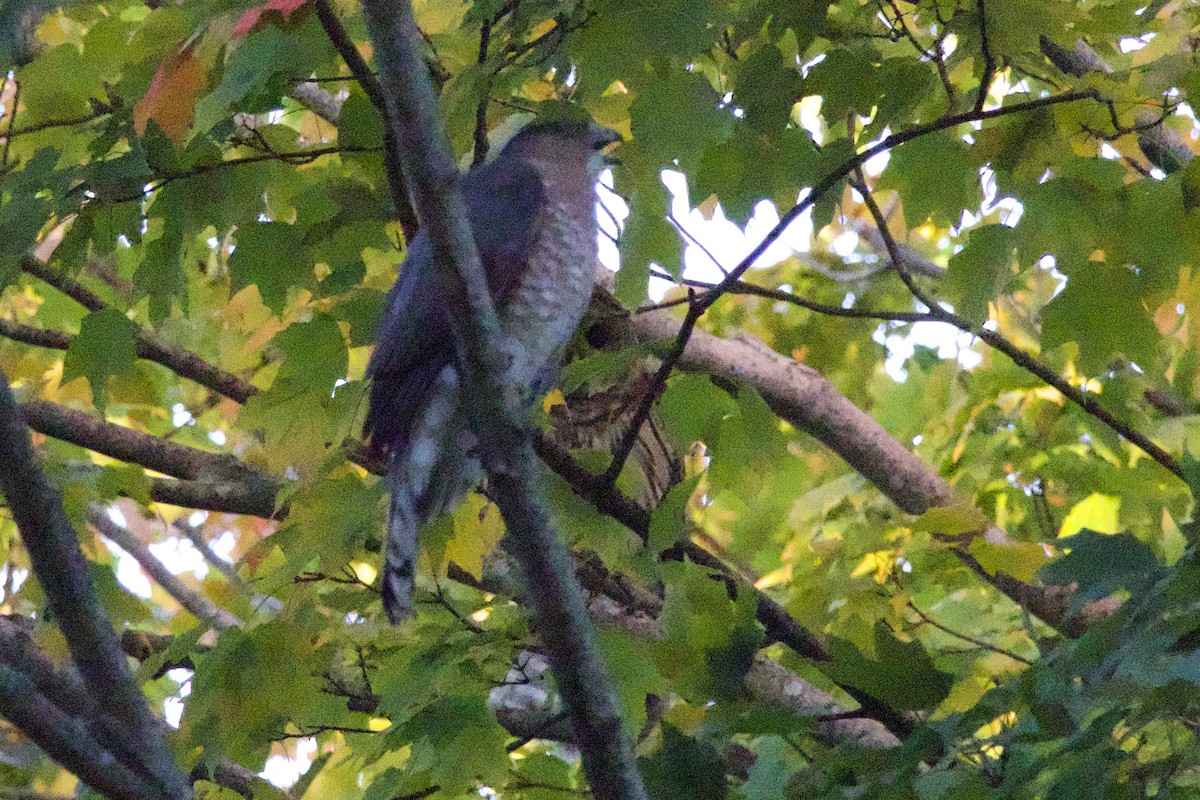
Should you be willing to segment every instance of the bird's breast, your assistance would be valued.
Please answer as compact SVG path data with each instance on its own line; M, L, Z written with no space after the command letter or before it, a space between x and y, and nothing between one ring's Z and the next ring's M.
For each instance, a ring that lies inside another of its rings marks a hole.
M586 209L575 208L579 203L555 202L552 197L541 223L539 235L531 251L528 268L509 299L502 316L511 379L515 385L530 385L570 339L582 316L590 297L597 254L594 209L590 201Z

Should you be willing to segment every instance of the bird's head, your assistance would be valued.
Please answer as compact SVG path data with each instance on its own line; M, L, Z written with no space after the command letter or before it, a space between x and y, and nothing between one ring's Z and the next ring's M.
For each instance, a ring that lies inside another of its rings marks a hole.
M593 179L607 166L615 162L610 153L614 146L622 140L618 133L577 115L537 119L515 135L504 148L504 156L514 156L534 162L552 162L586 164L587 171Z

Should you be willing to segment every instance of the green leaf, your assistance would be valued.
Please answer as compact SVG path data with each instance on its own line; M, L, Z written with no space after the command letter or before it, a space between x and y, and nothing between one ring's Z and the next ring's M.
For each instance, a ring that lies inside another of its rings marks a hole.
M618 629L601 628L598 632L598 638L604 661L616 689L626 735L636 736L646 720L646 706L648 697L670 691L670 685L659 673L652 659L646 658L645 642L635 634Z
M1003 225L988 225L970 230L965 247L949 259L949 271L946 282L947 296L956 300L955 307L958 313L977 323L988 320L988 303L995 301L1006 291L1008 281L1012 276L1013 255L1016 244L1013 229Z
M1185 449L1180 461L1180 467L1184 478L1187 483L1193 498L1200 499L1200 460L1195 457L1190 449Z
M41 54L32 62L18 70L16 78L22 88L21 101L24 109L20 118L24 126L59 120L66 120L86 114L91 110L88 101L93 98L102 99L106 96L104 86L94 70L89 67L74 44L63 44Z
M730 491L747 503L755 502L766 486L761 477L781 467L789 457L778 418L753 388L746 386L737 393L738 410L726 416L721 422L719 434L712 442L712 461L709 468L709 475L714 487Z
M289 288L309 285L315 281L310 257L302 242L299 232L292 226L279 222L265 222L239 228L237 234L237 247L229 258L232 288L235 292L249 285L257 286L264 305L279 314L286 304Z
M622 162L644 166L655 170L672 165L675 160L685 166L695 164L705 150L714 143L727 139L733 128L734 118L729 111L721 108L720 98L702 75L694 73L673 73L662 76L639 91L630 108L633 141L622 146Z
M1105 534L1085 529L1068 538L1060 540L1062 546L1069 549L1068 553L1043 567L1039 574L1041 578L1049 583L1063 585L1076 582L1087 597L1103 596L1120 587L1130 587L1130 581L1142 582L1158 573L1159 565L1153 550L1130 534Z
M375 532L381 520L380 511L384 486L379 481L369 485L356 476L347 475L339 478L322 481L297 493L292 499L287 520L275 537L297 571L314 557L319 558L319 571L337 575L363 547L369 535Z
M1179 173L1183 206L1185 211L1191 212L1200 206L1200 159L1190 159Z
M795 768L791 763L792 754L786 741L781 736L770 736L762 739L757 743L755 750L756 759L749 769L746 782L738 790L741 797L745 800L775 800L787 796L787 788Z
M721 764L720 756L711 744L685 735L669 723L662 725L662 746L651 757L639 759L639 767L651 800L720 800L726 797L728 792L726 779Z
M329 315L317 312L309 321L292 325L277 334L273 341L283 355L283 362L272 389L281 388L293 393L315 392L325 397L330 396L337 381L345 380L349 366L346 344L339 324Z
M792 107L801 97L801 80L796 64L785 65L782 55L776 47L767 45L760 48L752 55L738 64L734 94L734 102L744 110L746 121L759 132L773 135L779 133L787 124L791 116Z
M992 524L990 519L975 507L965 503L958 503L948 506L937 506L922 513L914 522L911 528L915 531L926 531L949 536L956 536L964 533L979 532L985 530Z
M666 219L669 199L660 182L650 193L634 193L630 200L630 219L620 237L621 267L616 279L616 298L627 307L638 306L646 296L651 263L655 263L673 275L679 275L681 270L682 246L679 235Z
M230 756L245 763L264 758L274 738L280 735L286 722L299 716L308 704L320 696L321 682L315 675L312 643L287 621L273 621L250 630L232 629L222 632L213 649L198 664L192 682L192 693L185 708L181 729L189 742Z
M899 710L920 710L934 707L946 697L954 683L951 677L935 668L932 660L918 641L902 642L884 621L875 623L874 633L875 657L869 657L848 641L834 637L828 646L832 661L820 665L821 671L840 684L853 686Z
M578 53L581 69L598 83L594 91L602 91L614 80L631 72L630 67L665 60L669 55L690 56L708 52L712 46L713 32L709 25L719 25L723 17L723 8L712 0L665 0L651 4L632 0L607 0L590 9L596 13L581 32Z
M693 180L688 184L693 203L702 202L712 195L716 196L728 218L739 224L745 224L753 214L756 206L764 199L774 201L779 209L791 208L803 184L814 181L819 175L818 166L822 159L807 132L793 128L783 130L772 136L757 135L750 130L747 123L739 122L735 127L735 136L708 149L701 160ZM722 264L725 269L732 269L735 264Z
M344 100L338 119L338 141L344 147L377 148L382 146L383 138L383 123L378 111L368 98L360 91L354 91Z
M878 74L875 64L878 54L870 47L844 48L833 49L822 61L811 68L803 84L804 93L808 95L818 95L823 98L822 115L830 127L842 123L848 113L853 111L862 116L869 115L879 95Z
M734 399L725 391L714 384L706 375L679 375L670 379L667 389L658 405L658 412L671 444L677 453L686 453L696 441L714 440L723 417L735 411L737 407Z
M103 413L106 403L106 390L110 376L126 374L132 369L137 359L137 326L125 316L115 309L104 309L90 314L83 320L79 334L74 337L65 354L63 365L63 378L65 383L78 377L86 377L92 389L94 405Z
M1067 286L1042 311L1042 343L1044 349L1051 350L1067 342L1076 342L1079 347L1078 367L1085 375L1096 375L1106 368L1114 355L1121 354L1145 368L1153 365L1155 344L1158 340L1158 333L1142 299L1146 291L1146 280L1127 266L1092 262L1070 272Z
M688 537L690 525L686 517L687 505L702 476L697 475L683 480L672 487L665 498L654 509L651 516L647 546L655 553L660 553Z
M895 149L878 184L879 188L898 190L904 206L906 222L911 225L917 225L931 218L938 225L957 225L964 210L975 211L982 201L980 183L976 175L977 167L971 159L963 142L952 133L941 132L917 138Z
M233 104L237 103L264 85L275 71L287 69L290 51L284 34L278 27L264 26L248 36L237 48L227 64L219 86L197 103L190 134L197 136L208 132L225 118Z

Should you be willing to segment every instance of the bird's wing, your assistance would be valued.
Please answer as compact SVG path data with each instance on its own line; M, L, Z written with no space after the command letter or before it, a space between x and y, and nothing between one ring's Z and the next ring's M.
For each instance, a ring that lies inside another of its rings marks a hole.
M418 409L423 408L441 370L454 358L454 341L442 285L427 237L421 232L413 239L398 279L387 296L378 341L367 370L372 382L364 431L375 449L387 450L404 445ZM538 173L528 163L502 157L463 176L460 186L494 302L501 307L523 273L539 231L545 191Z

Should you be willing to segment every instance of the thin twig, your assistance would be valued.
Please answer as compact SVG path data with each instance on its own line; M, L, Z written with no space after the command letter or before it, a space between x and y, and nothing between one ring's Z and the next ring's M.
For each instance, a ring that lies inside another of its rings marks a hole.
M982 111L996 71L996 61L991 49L989 38L985 5L985 0L976 0L979 19L980 44L984 65L974 109L976 113Z
M923 612L910 600L907 605L923 622L954 637L973 644L982 649L1005 656L1013 660L1031 666L1032 661L1011 651L970 635L956 631L940 623Z
M945 25L943 31L935 40L931 48L927 50L920 42L904 20L906 14L900 9L896 0L887 0L888 5L892 8L895 17L893 30L906 38L921 55L935 65L941 82L947 96L948 110L953 111L957 104L957 93L946 66L944 55ZM883 13L884 20L888 19L886 13ZM881 1L880 7L882 12L883 6Z
M348 153L376 153L382 150L377 147L336 145L289 152L270 152L239 158L229 159L201 164L187 171L170 174L151 182L136 192L118 196L97 198L91 204L104 206L143 200L156 191L173 183L198 177L223 169L265 162L278 161L293 165L302 165L309 164L324 156Z
M780 220L740 263L717 284L692 302L670 350L623 438L606 475L609 480L615 480L620 473L637 437L637 433L645 422L673 367L683 353L700 317L725 294L731 291L749 269L782 235L793 222L869 159L914 139L968 122L987 120L1085 99L1101 100L1096 90L1080 90L987 110L947 115L931 122L900 131L861 151L825 175L802 200L781 216Z
M672 215L668 219L678 232L699 249L723 275L727 275L728 271L724 266L706 246L697 238L677 219Z
M48 120L19 128L11 128L6 134L6 138L10 139L59 127L68 127L91 122L113 113L114 109L112 105L106 104L93 99L94 110L86 114L75 117L55 120Z
M1047 383L1089 414L1102 422L1141 450L1181 480L1185 480L1182 470L1175 458L1147 437L1120 420L1102 407L1095 398L1072 385L1049 367L1020 349L999 333L977 325L947 309L923 291L903 267L897 243L888 230L885 219L865 182L860 179L855 185L883 236L898 276L915 298L927 307L930 318L947 323L964 332L977 337L995 349L1005 354L1019 366Z
M648 418L661 393L665 388L667 380L686 348L687 343L699 319L706 309L697 299L693 290L688 289L688 311L684 318L679 333L654 376L637 409L617 446L612 452L612 460L603 478L614 486L636 444L642 427Z
M185 584L149 551L148 547L130 531L114 522L99 504L91 504L88 509L88 521L104 536L134 558L143 569L172 597L192 615L219 631L242 626L242 622L237 618Z
M396 213L406 240L411 242L419 228L419 220L410 198L407 182L401 163L393 125L389 123L389 113L378 78L362 57L353 41L346 32L327 0L315 0L314 5L319 22L346 65L384 121L383 148L385 172Z
M732 295L750 295L787 303L822 314L831 316L899 322L913 322L930 321L929 313L917 311L894 311L883 309L875 309L847 308L810 300L789 292L740 281L727 292ZM702 289L712 289L716 287L714 283L685 278L682 283L687 286ZM658 307L681 304L688 301L684 298L658 304ZM673 280L669 275L653 270L651 275L668 280ZM635 313L649 312L655 308L638 308Z

